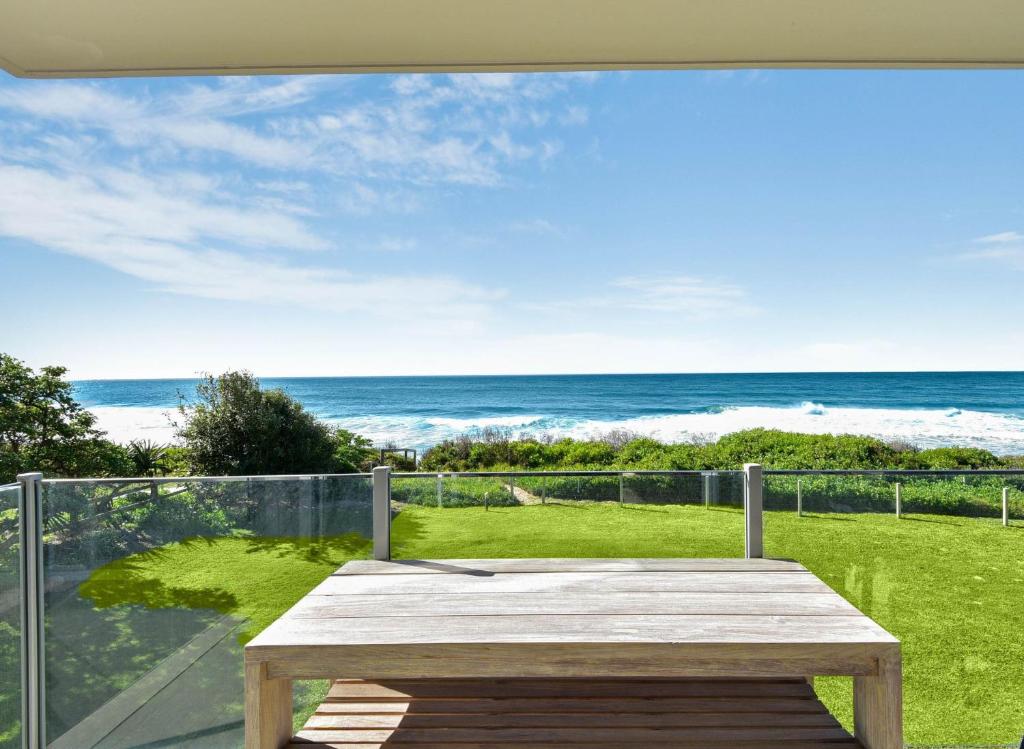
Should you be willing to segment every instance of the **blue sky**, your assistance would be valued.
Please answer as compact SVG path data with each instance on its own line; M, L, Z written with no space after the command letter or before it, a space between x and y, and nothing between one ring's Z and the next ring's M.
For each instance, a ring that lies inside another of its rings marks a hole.
M1024 214L1024 74L1016 72L701 71L556 75L368 76L23 82L0 74L0 348L36 365L62 362L77 378L186 376L243 367L264 375L701 371L1024 369Z

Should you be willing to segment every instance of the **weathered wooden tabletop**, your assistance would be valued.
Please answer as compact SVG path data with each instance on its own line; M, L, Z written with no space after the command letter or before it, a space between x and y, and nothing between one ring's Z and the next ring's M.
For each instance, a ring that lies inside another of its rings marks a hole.
M287 740L284 712L291 679L344 678L364 679L518 677L762 677L830 675L854 675L857 736L868 749L892 749L901 746L900 707L900 654L898 641L797 562L762 559L523 559L519 560L357 561L346 564L246 646L247 718L250 747L277 747Z

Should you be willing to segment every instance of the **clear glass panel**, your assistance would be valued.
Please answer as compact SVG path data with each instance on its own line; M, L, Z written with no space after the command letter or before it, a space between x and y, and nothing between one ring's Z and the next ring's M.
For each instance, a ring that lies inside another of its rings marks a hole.
M51 743L75 749L156 746L240 747L242 743L242 645L345 561L370 555L372 519L372 486L367 475L279 479L44 482L44 529L47 735ZM304 684L296 702L300 711L320 699L322 686Z
M1024 536L1021 527L1003 528L1000 520L1002 489L1007 486L1012 525L1024 527L1024 475L969 475L903 473L883 476L767 475L765 479L765 555L796 559L903 642L906 740L913 745L1006 745L1024 717L1024 708L1018 698L1007 693L1006 685L1019 677L1019 656L1008 657L1006 647L1019 654L1024 613L1020 605ZM814 685L827 704L849 726L852 720L850 679L819 678ZM923 716L955 715L956 721L939 725ZM902 517L897 519L894 499L899 485ZM797 480L804 514L797 514Z
M0 749L11 749L20 746L21 734L21 620L19 520L19 502L21 491L19 484L0 486Z
M452 476L393 479L392 492L399 512L392 525L392 555L401 558L742 556L743 550L742 473L720 472L706 476L682 472L675 474L632 474L569 475L525 473L503 476Z

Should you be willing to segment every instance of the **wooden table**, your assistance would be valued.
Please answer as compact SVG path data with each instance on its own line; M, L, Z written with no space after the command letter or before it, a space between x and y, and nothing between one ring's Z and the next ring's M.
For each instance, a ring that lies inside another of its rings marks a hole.
M346 564L245 647L247 749L277 749L290 743L292 730L291 682L295 679L348 679L380 684L387 680L554 679L674 679L700 677L718 685L722 680L780 679L824 675L854 676L855 737L865 749L902 748L900 647L898 641L799 564L777 559L523 559L517 560L359 561Z

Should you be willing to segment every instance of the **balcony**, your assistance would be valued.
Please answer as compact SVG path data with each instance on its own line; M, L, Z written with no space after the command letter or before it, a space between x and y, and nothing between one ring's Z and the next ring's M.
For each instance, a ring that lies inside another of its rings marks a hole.
M796 559L904 642L908 742L922 746L948 743L929 711L950 713L976 745L1003 746L1019 731L1019 706L1002 691L1019 642L1024 471L765 471L761 480L737 471L682 472L398 473L374 475L200 478L46 479L33 474L0 489L4 666L0 673L0 746L11 747L39 735L52 747L241 747L243 727L242 646L338 567L349 560L371 558L636 557L780 557ZM299 683L294 699L297 726L324 700L327 683ZM826 680L816 685L824 703L849 722L847 684ZM927 686L938 677L959 685L938 698Z

